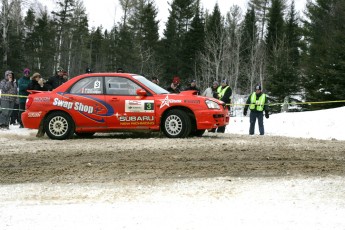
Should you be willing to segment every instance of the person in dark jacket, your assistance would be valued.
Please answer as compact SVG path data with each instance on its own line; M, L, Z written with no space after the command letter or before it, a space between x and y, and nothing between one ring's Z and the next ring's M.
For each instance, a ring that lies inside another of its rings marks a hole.
M190 81L190 86L184 89L186 91L190 90L194 90L197 91L197 95L200 95L200 90L196 85L196 79L195 81L194 79Z
M17 85L12 71L9 70L5 72L5 77L0 83L0 88L2 95L0 101L0 105L1 110L0 117L0 129L9 129L10 118L15 104L15 102L17 99Z
M39 73L34 73L31 78L31 81L28 86L28 90L35 90L44 91L48 91L49 88L48 88L47 84L44 83L44 81Z
M65 70L61 67L59 67L55 76L50 77L46 83L49 90L53 90L64 83L68 80L68 76L64 75Z
M229 111L230 113L230 107L232 92L232 90L228 84L226 79L225 79L221 81L221 86L218 87L217 91L218 95L218 99L222 101L226 104ZM218 127L217 132L222 133L226 132L225 131L226 126L220 126L222 127Z
M181 92L180 82L180 78L177 76L175 76L174 75L173 80L171 84L167 89L167 91L169 91L171 93L177 93L177 94Z
M248 98L245 106L244 109L243 115L246 116L248 108L250 109L250 124L249 133L250 135L254 135L256 119L258 120L259 129L260 135L264 135L263 113L263 111L265 112L265 116L268 120L269 116L269 110L267 102L267 98L266 94L263 94L262 91L261 85L257 85L255 88L255 92L252 93Z
M21 120L21 116L22 114L25 110L26 100L29 93L27 92L28 86L31 80L30 79L30 69L26 68L24 70L24 76L21 77L18 81L18 87L19 91L18 94L22 97L19 97L19 112L18 116L20 127L21 128L23 128L23 124Z

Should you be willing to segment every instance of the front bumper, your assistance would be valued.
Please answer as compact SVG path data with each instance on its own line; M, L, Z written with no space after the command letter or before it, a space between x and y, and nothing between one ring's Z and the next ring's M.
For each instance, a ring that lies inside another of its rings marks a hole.
M229 123L230 117L228 111L229 110L204 110L200 111L195 111L197 128L198 130L205 129L211 129L219 127L228 125Z

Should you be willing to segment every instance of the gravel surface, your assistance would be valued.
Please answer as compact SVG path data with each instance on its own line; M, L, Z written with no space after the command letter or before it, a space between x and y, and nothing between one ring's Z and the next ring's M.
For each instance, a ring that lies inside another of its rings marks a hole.
M206 133L202 138L176 139L169 139L156 134L102 134L89 139L76 138L63 141L54 141L45 137L37 139L34 132L27 136L0 134L0 229L57 229L79 227L90 229L141 229L145 227L165 229L228 229L233 226L239 229L253 228L258 229L344 229L345 223L345 142L268 136L254 136Z

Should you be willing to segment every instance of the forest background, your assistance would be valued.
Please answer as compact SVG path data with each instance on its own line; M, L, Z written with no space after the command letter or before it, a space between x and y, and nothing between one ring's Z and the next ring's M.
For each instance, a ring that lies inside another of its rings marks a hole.
M345 0L308 0L302 18L296 10L294 1L278 0L249 0L247 9L243 12L239 6L233 5L225 15L221 14L218 4L214 5L212 12L205 11L198 0L172 0L169 7L169 13L162 36L159 36L159 22L157 18L158 10L154 0L118 0L122 9L122 17L110 30L99 27L89 27L89 20L82 0L57 0L53 11L49 12L46 6L25 0L1 0L0 25L0 47L1 57L0 70L4 73L7 69L13 70L17 79L21 77L24 67L39 72L46 78L52 76L58 66L64 67L71 77L84 73L88 66L95 72L114 72L119 66L127 72L142 74L148 78L159 77L162 87L166 88L175 76L180 76L184 88L191 79L196 79L199 87L203 90L211 85L213 81L228 80L230 86L235 94L249 95L256 84L261 84L271 101L280 103L287 100L314 102L342 102L345 98ZM311 106L307 103L304 108L310 110L343 106L345 103L316 103Z

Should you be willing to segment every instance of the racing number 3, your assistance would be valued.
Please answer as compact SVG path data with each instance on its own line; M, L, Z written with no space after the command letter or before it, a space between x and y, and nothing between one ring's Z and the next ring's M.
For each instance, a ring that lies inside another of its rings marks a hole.
M145 110L153 110L153 103L145 103L144 108L145 106Z

